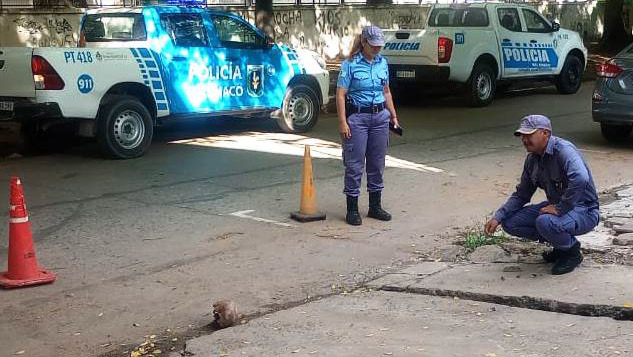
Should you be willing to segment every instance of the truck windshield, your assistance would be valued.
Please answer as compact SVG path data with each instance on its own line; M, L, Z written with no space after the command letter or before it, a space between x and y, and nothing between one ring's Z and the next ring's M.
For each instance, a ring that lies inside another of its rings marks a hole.
M146 40L146 31L144 22L141 14L90 14L85 17L82 30L85 37L86 42L128 41L142 41Z
M489 25L489 21L487 11L483 8L466 7L462 8L449 8L434 8L429 18L429 27L486 27Z

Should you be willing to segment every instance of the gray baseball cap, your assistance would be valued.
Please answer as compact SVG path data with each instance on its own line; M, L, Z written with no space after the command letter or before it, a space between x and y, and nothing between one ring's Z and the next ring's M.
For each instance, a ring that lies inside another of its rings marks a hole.
M376 26L372 25L371 26L367 26L363 28L361 36L363 40L367 41L370 45L375 46L385 46L384 34L382 30Z
M521 119L520 127L514 132L514 136L520 136L523 134L531 134L535 132L539 129L544 129L552 131L551 123L548 117L541 115L528 115Z

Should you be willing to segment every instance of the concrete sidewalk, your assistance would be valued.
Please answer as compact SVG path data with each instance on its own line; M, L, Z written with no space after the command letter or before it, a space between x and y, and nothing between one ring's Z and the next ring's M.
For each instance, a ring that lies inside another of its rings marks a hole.
M261 317L239 326L218 331L210 335L187 341L185 350L173 353L169 357L188 356L451 356L524 356L528 357L570 356L633 356L633 289L633 268L625 266L601 266L586 264L573 273L561 276L549 276L547 264L454 264L426 262L386 276L371 283L369 289L361 289L349 294L339 295ZM630 319L617 320L608 316Z

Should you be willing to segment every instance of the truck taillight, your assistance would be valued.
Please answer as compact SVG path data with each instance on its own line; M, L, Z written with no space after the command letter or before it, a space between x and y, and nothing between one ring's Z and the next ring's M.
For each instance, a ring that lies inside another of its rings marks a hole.
M60 90L64 88L65 84L62 79L51 65L43 58L39 56L33 55L31 63L33 76L35 84L35 88L39 90Z
M78 47L82 48L85 47L86 47L86 42L85 35L82 30L82 32L80 34L78 43Z
M452 53L453 46L453 42L451 39L444 37L439 37L438 40L438 62L441 63L447 63L450 61Z
M607 61L609 62L602 63L597 65L596 70L598 78L599 77L610 78L614 78L616 77L623 71L622 68L617 65L611 61Z

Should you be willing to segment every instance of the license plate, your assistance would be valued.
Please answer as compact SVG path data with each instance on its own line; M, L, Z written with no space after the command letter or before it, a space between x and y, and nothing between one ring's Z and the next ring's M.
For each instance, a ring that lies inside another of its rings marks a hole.
M0 111L13 111L14 109L14 103L12 102L0 101Z
M396 71L396 77L401 78L415 78L415 70L399 70L401 71Z

